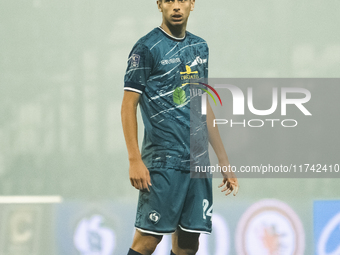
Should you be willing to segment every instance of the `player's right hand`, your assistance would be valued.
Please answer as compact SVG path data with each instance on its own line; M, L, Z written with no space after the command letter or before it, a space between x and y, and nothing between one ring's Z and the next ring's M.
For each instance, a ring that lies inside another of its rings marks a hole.
M152 186L150 176L149 170L146 167L142 160L138 160L136 161L130 161L129 171L129 175L130 181L132 186L139 190L147 190L149 193L149 186Z

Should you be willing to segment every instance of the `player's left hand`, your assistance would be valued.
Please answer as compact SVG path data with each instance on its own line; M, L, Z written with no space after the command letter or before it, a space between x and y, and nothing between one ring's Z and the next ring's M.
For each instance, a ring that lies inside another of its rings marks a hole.
M224 177L222 182L219 186L219 188L224 187L221 191L222 192L226 192L225 194L226 196L233 192L233 194L235 197L238 192L239 188L238 180L236 176L232 171L228 171L229 172L222 172L223 176ZM220 166L229 166L228 169L231 170L230 165L228 161L225 162L221 164L220 162Z
M225 194L226 196L233 192L234 197L238 193L239 187L238 181L236 177L236 175L234 178L230 178L228 177L223 179L222 183L219 186L219 188L224 187L221 191L222 192L226 192Z

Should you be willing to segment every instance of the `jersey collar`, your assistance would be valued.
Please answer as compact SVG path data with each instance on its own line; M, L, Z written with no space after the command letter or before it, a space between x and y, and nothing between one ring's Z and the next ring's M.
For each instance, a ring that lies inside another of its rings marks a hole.
M173 36L169 34L159 26L158 28L169 38L176 41L180 41L180 42L184 40L186 37L187 33L184 34L186 35L182 38L178 38Z

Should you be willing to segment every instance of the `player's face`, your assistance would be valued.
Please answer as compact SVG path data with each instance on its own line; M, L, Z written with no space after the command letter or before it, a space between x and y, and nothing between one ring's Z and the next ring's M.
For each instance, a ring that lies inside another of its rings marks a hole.
M191 11L195 10L194 9L195 0L159 0L158 2L157 0L158 8L163 14L163 21L172 26L181 26L186 24Z

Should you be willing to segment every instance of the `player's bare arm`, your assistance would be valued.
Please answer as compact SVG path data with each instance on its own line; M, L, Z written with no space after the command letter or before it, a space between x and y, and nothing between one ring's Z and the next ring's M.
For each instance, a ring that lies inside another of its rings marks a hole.
M142 190L148 190L151 185L150 175L148 170L144 164L142 160L138 144L137 127L137 118L136 116L137 112L137 108L140 94L134 92L128 91L124 91L124 95L121 110L121 116L123 128L129 159L129 176L131 185L137 189Z
M213 148L217 156L219 163L221 167L230 165L229 160L219 133L218 127L213 125L213 120L216 118L208 101L207 106L207 122L209 137L209 141ZM224 187L221 191L226 192L225 195L229 195L232 191L235 197L238 192L239 186L237 178L234 172L222 172L224 178L222 182L219 186L219 188Z

